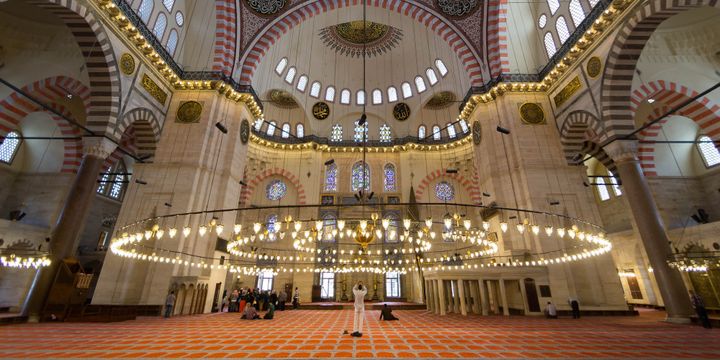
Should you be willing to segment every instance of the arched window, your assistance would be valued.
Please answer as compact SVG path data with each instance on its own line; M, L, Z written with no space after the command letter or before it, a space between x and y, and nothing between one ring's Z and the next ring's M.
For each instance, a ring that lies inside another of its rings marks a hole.
M340 98L340 103L343 104L350 104L350 99L351 95L350 90L346 89L344 89L341 91Z
M110 182L110 173L112 172L112 168L107 166L106 171L102 173L98 187L96 190L97 193L102 194L104 195L109 186L108 186Z
M427 70L426 68L426 74L430 85L434 85L439 81L435 72L432 68L428 68Z
M400 272L387 272L385 275L385 282L386 298L399 298L401 293L400 290L401 286L400 281Z
M544 44L549 58L553 58L552 57L556 52L556 48L554 40L551 33L547 32L544 37Z
M266 187L266 197L268 200L275 201L280 200L286 195L287 191L287 185L281 180L278 179L270 181Z
M276 227L278 222L278 218L277 214L270 214L266 219L266 223L265 225L268 232L269 233L275 233L276 231Z
M288 62L287 58L282 58L278 63L276 66L275 71L278 75L281 75L284 71L285 67L286 67Z
M296 136L299 138L303 138L304 136L304 125L302 124L297 124L296 127Z
M321 90L321 86L320 82L316 81L312 83L310 92L310 96L317 98L319 97Z
M447 130L449 138L455 138L456 136L456 131L453 124L452 123L448 123L447 128Z
M391 131L390 127L386 124L383 124L379 129L379 138L380 142L385 142L385 143L393 141L392 140Z
M407 82L404 82L401 86L403 97L404 98L406 99L411 97L412 95L411 85Z
M291 128L289 123L285 123L284 125L283 123L281 137L284 138L289 138Z
M335 92L335 88L332 86L328 86L326 89L325 100L329 102L334 102Z
M546 26L547 20L547 16L544 14L543 14L539 17L538 21L538 25L540 29L542 29Z
M389 163L384 166L384 190L387 192L392 192L396 191L396 173L395 166Z
M440 140L441 138L441 130L439 126L435 125L432 129L433 133L432 134L433 140Z
M176 30L172 29L169 34L166 44L166 48L168 52L171 56L174 56L175 52L178 42L178 34Z
M297 86L296 87L299 91L304 92L307 86L308 82L308 77L305 75L301 75L298 80Z
M621 196L622 192L620 187L618 183L618 179L612 172L608 170L608 175L611 177L610 182L612 185L613 191L615 195L616 196Z
M398 96L396 88L392 86L390 86L387 91L388 101L388 102L392 103L397 101L398 100Z
M707 168L713 167L720 164L720 153L715 145L713 141L709 136L705 135L701 135L697 140L698 142L697 146L703 160Z
M568 39L570 35L568 27L565 19L563 16L559 16L557 20L556 21L556 28L561 45L562 44L564 44Z
M321 299L326 299L335 300L335 272L320 272Z
M140 18L143 22L147 24L149 20L153 10L154 4L154 0L142 0L142 1L138 9L138 14Z
M0 162L11 164L13 160L19 149L21 143L20 134L17 132L13 131L8 133L0 146Z
M331 164L326 166L325 173L325 180L324 191L328 192L333 191L337 191L337 177L338 169L336 163Z
M273 289L273 285L274 275L272 271L263 271L258 274L257 288L261 291L270 291Z
M259 132L261 129L264 122L260 119L257 119L254 124L254 129Z
M426 86L424 79L420 76L418 76L415 78L415 82L418 93L422 93L423 92L427 89Z
M425 138L426 134L426 129L425 125L420 125L418 129L418 138L421 140Z
M592 8L593 8L598 4L600 0L589 0L589 3Z
M448 70L443 61L439 59L436 59L435 62L436 67L438 70L441 76L444 77L448 72Z
M122 160L120 160L117 165L113 171L115 173L113 182L108 195L112 198L117 200L121 199L125 189L127 183L126 168Z
M370 189L370 169L368 164L360 161L353 165L351 172L351 191L357 191L363 189L369 191Z
M436 184L435 190L435 194L438 199L445 202L454 200L455 193L454 188L451 184L445 181L442 181Z
M600 177L597 177L595 181L595 186L597 187L598 195L601 201L605 201L610 199L610 197L604 178Z
M369 128L367 121L362 125L359 124L359 120L355 121L354 130L354 141L357 142L362 142L366 139L368 138L368 134Z
M338 124L334 124L331 131L330 140L334 142L338 142L342 141L342 125Z
M275 121L271 121L268 126L266 132L267 135L269 136L273 136L275 131L276 126L276 122Z
M184 16L182 12L181 11L177 11L175 15L176 24L179 26L183 26L184 22Z
M366 98L365 95L365 91L363 90L358 90L356 94L356 104L359 105L365 105Z
M160 13L157 18L156 21L155 25L153 28L153 32L157 39L161 40L164 34L165 30L167 26L167 19L165 14L164 13Z
M462 131L463 133L467 133L469 130L469 128L466 121L463 119L461 119L459 123Z
M374 105L377 105L382 103L382 91L379 89L374 89L372 93L372 100Z
M560 4L559 0L547 0L547 2L551 12L551 15L553 15L556 13L560 6Z
M169 11L171 11L174 5L175 1L176 0L163 0L163 4L165 8Z
M585 18L585 14L579 1L580 0L571 0L569 4L569 8L571 16L571 17L576 28L577 27L582 23L582 22Z
M292 84L294 80L296 73L296 68L294 67L290 67L285 77L285 81L290 84Z

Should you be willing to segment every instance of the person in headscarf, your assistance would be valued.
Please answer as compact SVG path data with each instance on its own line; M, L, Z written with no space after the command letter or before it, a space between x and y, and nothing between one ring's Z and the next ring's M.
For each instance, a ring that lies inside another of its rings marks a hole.
M258 319L260 318L254 306L247 305L245 309L241 318L243 319L252 320Z

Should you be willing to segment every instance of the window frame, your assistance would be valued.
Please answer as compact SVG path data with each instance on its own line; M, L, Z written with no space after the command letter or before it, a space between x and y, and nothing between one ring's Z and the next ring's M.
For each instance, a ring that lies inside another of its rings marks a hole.
M718 150L714 143L714 140L707 135L701 133L696 139L698 142L696 145L696 148L707 170L713 168L720 166L720 161L714 164L709 164L708 160L706 156L705 150L703 150L702 146L706 146L708 145L712 147L719 154L709 154L712 155L716 155L720 156L720 150ZM713 141L713 143L699 143L701 141ZM707 151L712 151L712 149L707 149ZM702 139L707 138L706 140Z
M269 291L273 290L274 284L274 275L272 272L268 271L263 271L258 274L257 279L256 288L260 289L260 291ZM265 288L264 286L266 282L269 278L269 288Z
M319 280L321 288L321 298L326 300L330 300L335 299L335 272L320 272L320 276ZM325 291L325 282L328 282L329 287L328 291Z
M275 72L278 76L282 76L284 73L287 67L288 63L288 59L285 57L284 57L280 59L276 65L274 70ZM279 70L277 69L280 68Z
M14 130L6 134L1 145L0 146L5 146L9 135L16 134L16 136L12 138L17 140L17 144L15 146L12 150L8 162L0 159L0 163L10 165L11 166L20 150L20 148L23 142L22 135L18 130Z
M394 299L401 298L402 294L401 287L401 276L400 272L387 272L385 275L385 297ZM391 285L394 283L396 287L395 290L397 291L392 291L393 289Z

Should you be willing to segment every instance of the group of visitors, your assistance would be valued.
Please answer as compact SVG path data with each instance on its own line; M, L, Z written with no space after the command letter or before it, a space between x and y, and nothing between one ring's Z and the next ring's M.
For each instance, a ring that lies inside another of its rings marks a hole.
M573 319L577 319L580 318L580 314L579 301L574 298L568 298L568 304L571 309ZM557 307L550 301L548 301L544 311L546 317L552 319L557 319L558 317Z
M268 311L265 318L272 318L276 308L284 312L287 299L287 294L282 290L278 292L274 290L270 291L261 291L260 289L246 288L234 289L230 294L225 296L223 300L223 311L226 304L228 307L228 312L239 312L243 313L243 318L254 319L257 315L257 311Z

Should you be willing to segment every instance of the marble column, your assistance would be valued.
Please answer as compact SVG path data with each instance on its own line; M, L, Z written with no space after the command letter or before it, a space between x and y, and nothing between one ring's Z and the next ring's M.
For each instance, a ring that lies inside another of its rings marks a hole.
M432 292L431 283L429 280L425 280L425 292L426 310L428 311L432 311Z
M481 313L484 317L489 315L489 307L488 296L485 283L483 279L480 279L478 282L480 299Z
M458 294L460 302L460 312L461 314L466 316L467 314L466 301L465 297L464 282L462 279L458 279L460 280L457 280L458 286Z
M503 309L503 314L504 316L508 316L510 315L509 310L506 291L504 279L500 279L499 281L500 299Z
M74 256L78 246L81 232L83 228L98 185L97 180L105 160L117 146L106 138L84 138L83 143L83 156L80 166L71 186L51 234L49 247L52 264L37 271L22 310L22 314L27 316L30 322L41 321L42 311L53 284L55 276L61 267L62 260Z
M678 271L669 267L666 260L673 254L663 221L639 162L635 142L617 141L610 144L604 148L606 152L614 161L623 186L623 195L627 197L630 207L651 266L652 266L667 313L666 322L688 323L693 312L686 288Z
M444 316L446 313L445 291L444 280L439 279L441 280L437 280L438 287L439 291L438 290L439 298L439 314Z

